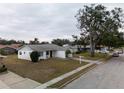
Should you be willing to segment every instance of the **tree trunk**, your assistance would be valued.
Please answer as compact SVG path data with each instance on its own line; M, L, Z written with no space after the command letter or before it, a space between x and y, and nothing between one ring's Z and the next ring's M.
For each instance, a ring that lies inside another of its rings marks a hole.
M95 53L95 43L93 41L93 36L91 30L90 33L90 56L93 57L94 57Z

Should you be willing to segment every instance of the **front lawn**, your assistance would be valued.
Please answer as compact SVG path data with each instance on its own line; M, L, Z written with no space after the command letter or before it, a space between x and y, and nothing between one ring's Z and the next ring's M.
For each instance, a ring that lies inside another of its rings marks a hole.
M110 55L102 53L95 53L95 56L93 57L91 57L89 52L82 52L79 54L74 55L77 57L82 56L85 58L83 59L96 60L103 59L104 60L109 58L110 56Z
M48 81L61 75L77 68L78 67L82 66L87 64L88 63L84 62L81 64L80 65L78 61L76 61L67 59L51 58L53 59L42 60L37 63L33 63L29 61L17 59L17 55L11 55L9 56L3 60L4 63L10 71L14 72L24 77L26 77L32 79L41 83L44 83Z

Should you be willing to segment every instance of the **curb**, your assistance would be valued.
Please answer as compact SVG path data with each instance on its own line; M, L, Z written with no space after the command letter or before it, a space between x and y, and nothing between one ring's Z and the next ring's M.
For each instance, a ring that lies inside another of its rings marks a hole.
M77 76L73 78L59 87L61 89L68 84L79 78L83 75L87 73L89 71L93 69L98 65L96 63L94 66L83 72Z

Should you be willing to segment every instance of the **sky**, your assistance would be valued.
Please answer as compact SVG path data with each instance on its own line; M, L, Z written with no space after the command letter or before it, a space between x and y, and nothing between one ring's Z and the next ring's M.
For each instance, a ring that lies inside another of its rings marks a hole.
M76 28L77 21L75 17L74 17L79 9L82 8L84 4L79 3L67 4L60 4L54 3L48 4L50 3L44 4L37 3L31 4L17 4L13 3L15 4L0 4L0 37L4 39L8 39L23 40L27 42L29 42L29 40L33 40L35 37L39 39L39 41L49 41L49 43L53 39L59 38L72 39L72 35L78 35L80 34L80 30ZM102 4L109 8L110 9L114 8L115 7L122 7L120 8L124 9L124 4L112 4L108 3L110 4Z

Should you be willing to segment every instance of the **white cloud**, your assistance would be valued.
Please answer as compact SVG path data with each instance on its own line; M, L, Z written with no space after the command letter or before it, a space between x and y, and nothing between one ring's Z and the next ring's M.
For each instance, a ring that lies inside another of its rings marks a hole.
M74 17L77 12L78 9L83 7L84 4L0 4L0 34L2 38L10 39L23 40L28 41L36 37L40 39L38 40L45 41L47 40L50 41L55 38L72 38L70 37L74 34L78 34L77 35L81 32L76 28L76 20ZM116 4L103 4L111 8L112 8L116 6ZM123 9L123 4L118 4L118 6L117 7L121 6Z

